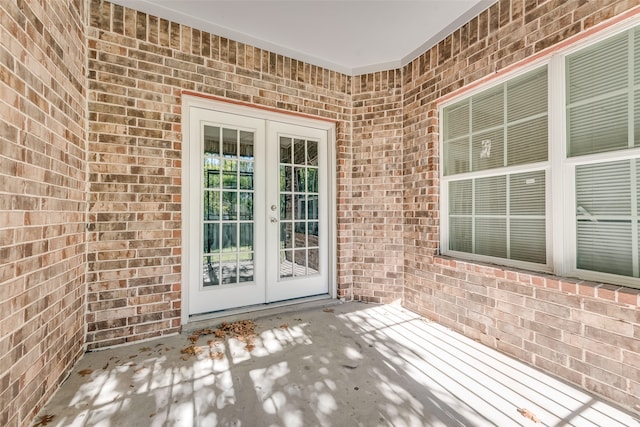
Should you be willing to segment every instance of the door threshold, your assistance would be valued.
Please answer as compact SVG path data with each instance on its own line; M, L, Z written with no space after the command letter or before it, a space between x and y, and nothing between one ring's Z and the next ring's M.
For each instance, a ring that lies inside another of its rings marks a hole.
M210 326L210 320L224 318L227 323L249 318L254 319L262 317L267 317L276 314L287 312L319 308L337 304L342 301L334 299L328 294L314 296L282 301L248 306L195 315L190 315L187 324L182 326L183 331L190 331L203 327Z

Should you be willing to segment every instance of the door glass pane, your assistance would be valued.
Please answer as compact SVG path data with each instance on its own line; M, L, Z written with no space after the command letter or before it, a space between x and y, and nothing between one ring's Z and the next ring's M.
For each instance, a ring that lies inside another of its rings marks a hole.
M295 219L300 220L302 220L306 218L306 196L304 195L296 195L295 198Z
M220 218L220 191L209 191L205 190L204 193L203 203L204 211L204 215L203 219L206 221L219 220Z
M310 196L308 200L307 201L307 218L311 220L317 220L318 218L318 197L316 196Z
M222 193L222 209L223 219L228 220L237 220L237 194L239 193L226 191Z
M223 164L222 177L223 188L228 189L237 189L238 162L234 160L224 160Z
M220 251L219 240L219 223L205 223L204 226L203 253L206 254L216 253Z
M294 167L294 191L299 192L304 192L306 188L306 173L307 169L305 168L296 167L295 169Z
M293 177L292 176L292 168L289 166L284 166L280 165L280 192L288 191L292 191L293 187L292 182Z
M284 137L280 139L280 164L291 164L292 139Z
M309 249L308 252L308 274L314 274L319 272L319 251L316 247L316 249Z
M237 260L238 256L236 253L232 253L228 254L222 254L221 271L222 284L233 284L238 282L238 264Z
M280 278L293 277L293 251L289 250L287 251L280 251L280 260L279 274Z
M308 247L316 247L320 245L318 240L319 234L319 223L316 221L309 221L307 224L307 233L308 231L307 239Z
M312 166L318 166L318 143L315 141L307 141L307 165Z
M253 192L242 192L238 194L240 199L239 206L239 219L245 221L249 220L253 220Z
M291 220L293 212L292 194L280 194L280 220Z
M299 165L303 165L306 163L306 159L305 140L299 139L294 139L294 145L293 152L294 158L293 163Z
M280 223L280 249L293 249L293 232L291 223Z
M203 214L203 286L229 285L253 280L254 260L254 217L253 208L254 186L254 133L235 129L205 126L203 150L203 183L202 188Z
M203 286L219 285L220 275L220 262L219 255L208 255L203 258Z
M238 131L234 129L228 129L224 128L223 131L223 145L222 143L223 155L226 157L237 158L238 140Z
M318 169L316 168L309 168L307 172L307 191L310 193L318 193Z
M298 138L280 137L280 181L279 185L280 215L280 261L279 278L318 274L319 234L319 195L318 142Z
M254 239L253 238L253 223L240 223L240 233L239 237L240 241L240 249L245 252L252 252L253 250Z
M204 154L220 155L220 127L206 126L205 124L204 129Z
M253 181L254 177L254 162L243 162L245 161L239 163L239 189L253 189L254 185Z
M220 184L220 159L209 156L204 156L204 186L207 188L219 188Z
M238 276L239 282L252 282L254 279L254 253L252 252L239 253L239 272Z

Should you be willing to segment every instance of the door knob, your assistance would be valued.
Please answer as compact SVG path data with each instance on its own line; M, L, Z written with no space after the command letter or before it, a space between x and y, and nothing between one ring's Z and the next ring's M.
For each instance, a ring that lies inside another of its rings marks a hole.
M274 211L275 212L277 208L278 207L274 204L270 206L271 211Z
M278 219L274 217L270 217L270 222L273 223L277 223L278 221Z

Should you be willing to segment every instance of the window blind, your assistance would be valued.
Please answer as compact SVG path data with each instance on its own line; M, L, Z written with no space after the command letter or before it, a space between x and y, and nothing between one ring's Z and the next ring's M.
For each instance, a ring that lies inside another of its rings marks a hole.
M632 254L637 252L638 242L632 239L633 233L638 231L638 194L633 194L632 187L640 188L640 181L636 171L639 165L640 160L625 160L621 161L576 166L576 202L577 268L628 276L638 276L638 259L633 259Z
M640 146L640 103L637 98L640 94L640 30L632 29L570 55L566 57L567 145L569 157L626 149Z

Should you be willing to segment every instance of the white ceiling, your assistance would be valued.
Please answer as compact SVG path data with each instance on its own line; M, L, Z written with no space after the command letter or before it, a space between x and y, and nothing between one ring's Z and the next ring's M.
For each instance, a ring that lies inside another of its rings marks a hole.
M111 0L115 3L273 52L350 75L356 75L401 67L409 62L498 0Z

